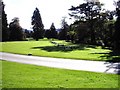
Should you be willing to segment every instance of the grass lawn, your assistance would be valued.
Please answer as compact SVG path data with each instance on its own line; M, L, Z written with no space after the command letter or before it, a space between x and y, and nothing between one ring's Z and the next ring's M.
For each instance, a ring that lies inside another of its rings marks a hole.
M2 62L3 66L2 79L3 88L118 88L118 76L120 75L110 74L97 73L89 72L79 71L69 70L59 69L44 67L32 65L22 64L13 62L3 61Z
M107 49L103 49L99 46L85 45L81 45L66 43L63 41L56 41L54 42L64 43L68 45L73 47L73 49L69 48L64 50L62 47L58 47L50 43L51 42L46 39L42 39L44 40L36 41L23 41L7 42L0 42L1 45L2 43L2 50L0 50L0 51L5 52L16 53L20 54L24 54L26 55L30 53L33 55L40 56L44 56L60 58L65 58L76 59L93 60L103 61L107 60L111 60L115 57L120 58L120 56L109 56L109 54L111 51Z
M2 61L0 59L0 90L2 86Z

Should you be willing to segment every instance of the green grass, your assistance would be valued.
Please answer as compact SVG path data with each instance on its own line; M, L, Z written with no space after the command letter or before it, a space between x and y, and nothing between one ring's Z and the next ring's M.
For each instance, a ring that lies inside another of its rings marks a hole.
M0 59L0 90L2 86L2 61ZM0 52L2 49L2 43L0 43Z
M2 61L0 59L0 90L2 86Z
M46 39L43 40L37 41L23 41L7 42L1 42L0 44L2 44L2 50L0 50L0 51L5 52L15 53L20 54L24 54L26 55L30 53L33 55L38 56L45 56L49 57L64 58L76 59L93 60L100 60L98 61L112 60L113 56L110 57L109 55L109 51L110 53L111 51L107 49L103 49L99 46L85 45L80 45L67 43L63 41L57 41L55 42L63 43L67 45L70 45L74 48L72 49L69 48L64 50L62 47L57 47L52 44Z
M12 62L4 61L2 61L3 67L3 73L2 71L3 79L2 77L3 83L3 88L118 88L118 76L120 75L111 74L107 74L97 73L89 72L79 71L69 70L59 69L44 67L32 65L29 65Z

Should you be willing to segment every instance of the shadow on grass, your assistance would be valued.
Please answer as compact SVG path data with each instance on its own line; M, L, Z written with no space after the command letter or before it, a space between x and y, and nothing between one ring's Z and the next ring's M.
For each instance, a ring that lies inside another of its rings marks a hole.
M117 63L115 62L120 62L120 52L112 52L114 51L107 53L93 53L96 54L102 54L104 55L99 57L102 59L106 58L107 59L106 62Z
M105 64L106 64L108 69L107 68L106 72L110 70L113 70L114 68L114 72L119 75L120 75L120 52L110 52L107 56L108 59L110 58L112 60L108 60L107 60Z
M112 51L110 52L106 53L108 52L104 53L91 53L94 54L102 54L104 55L100 56L101 60L104 59L106 59L106 62L112 62L113 63L120 62L120 52L116 51L118 52Z
M114 69L114 71L116 74L120 74L120 52L111 52L109 53L91 53L94 54L101 54L104 56L100 56L101 60L106 58L107 59L105 63L104 64L106 65L107 69L104 71L107 72ZM56 52L54 51L68 52L75 50L90 50L87 48L96 48L96 46L88 45L68 45L67 48L63 46L48 46L34 47L30 48L33 49L37 49L44 50L48 52Z
M32 49L37 49L44 50L48 52L53 52L57 51L66 52L72 51L79 48L79 49L83 50L85 48L83 47L76 46L71 48L72 47L64 47L60 46L62 47L54 46L44 46L42 47L32 47Z
M113 51L109 53L93 53L96 54L104 54L104 55L99 57L102 59L106 58L107 59L105 63L103 64L105 64L107 68L105 72L109 72L111 70L115 70L113 72L117 74L120 74L120 52L113 52Z
M44 50L50 52L58 51L65 52L69 52L75 50L89 50L86 48L96 48L96 46L90 45L81 45L75 44L77 45L73 45L59 46L48 46L34 47L30 48L33 49L37 49Z

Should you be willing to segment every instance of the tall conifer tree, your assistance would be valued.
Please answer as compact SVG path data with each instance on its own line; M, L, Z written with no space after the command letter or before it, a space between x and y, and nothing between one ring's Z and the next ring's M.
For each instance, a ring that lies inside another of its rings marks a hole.
M115 23L115 28L114 41L114 49L115 51L119 51L120 53L120 0L119 0L115 3L117 3L116 8L117 15L117 19Z
M2 21L2 41L7 41L9 38L8 26L7 28L8 25L7 20L7 13L6 15L4 10L5 6L3 2L0 2L1 13Z
M39 38L40 39L43 38L44 32L44 26L42 22L41 16L38 8L37 7L33 13L32 19L33 31L34 31L33 38L36 39L37 42Z

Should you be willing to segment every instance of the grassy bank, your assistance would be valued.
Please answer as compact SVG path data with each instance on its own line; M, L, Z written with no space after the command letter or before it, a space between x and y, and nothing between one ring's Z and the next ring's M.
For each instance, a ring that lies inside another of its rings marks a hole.
M2 44L2 50L0 50L0 51L5 52L16 53L20 54L24 54L26 55L30 53L33 55L40 56L54 57L59 58L65 58L76 59L93 60L103 61L108 60L110 60L114 57L109 57L110 50L106 49L103 49L99 46L86 45L78 44L80 45L67 43L63 41L54 41L57 42L62 43L63 45L63 43L67 45L68 46L72 46L72 50L71 48L67 48L65 49L62 47L58 47L51 43L46 39L47 40L33 41L24 41L8 42L1 42L0 44Z
M2 61L0 59L0 90L2 86Z
M69 70L59 69L45 67L30 65L15 63L14 62L2 61L3 66L3 70L2 74L3 76L2 81L4 89L5 88L118 88L118 75L110 74L94 73L90 72L78 71Z

